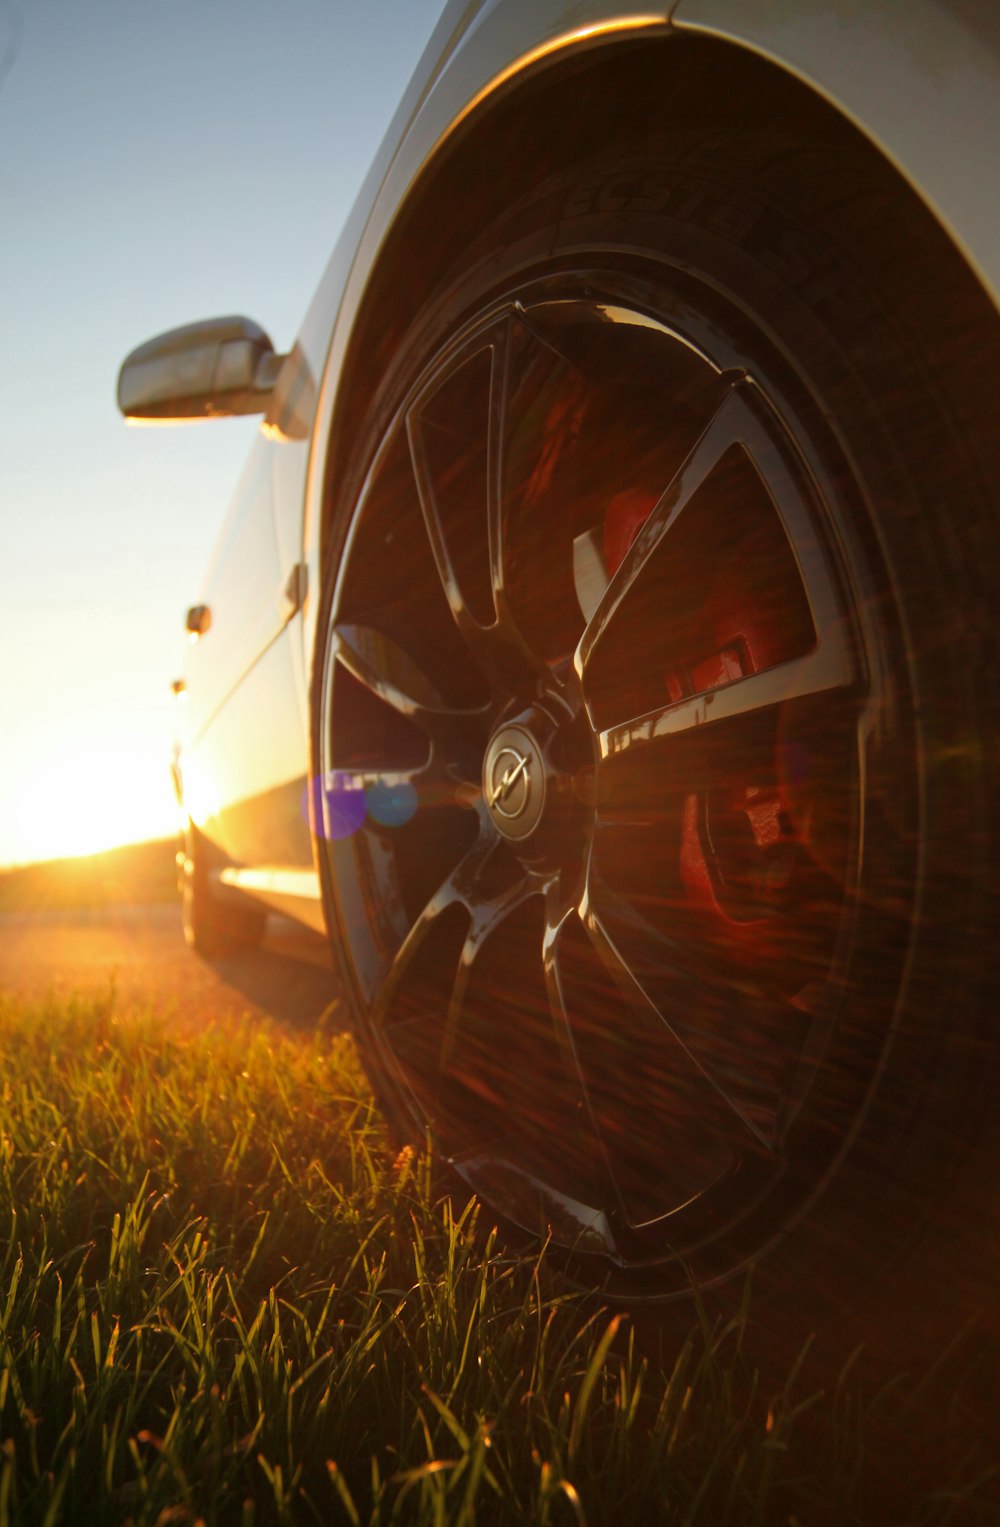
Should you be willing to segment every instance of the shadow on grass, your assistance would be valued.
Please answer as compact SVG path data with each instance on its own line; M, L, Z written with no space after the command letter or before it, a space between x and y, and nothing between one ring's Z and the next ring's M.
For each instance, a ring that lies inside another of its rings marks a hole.
M284 918L270 914L264 943L258 948L211 959L193 955L225 985L280 1024L294 1029L310 1030L322 1021L328 1034L347 1029L347 1009L337 998L337 981L325 940Z

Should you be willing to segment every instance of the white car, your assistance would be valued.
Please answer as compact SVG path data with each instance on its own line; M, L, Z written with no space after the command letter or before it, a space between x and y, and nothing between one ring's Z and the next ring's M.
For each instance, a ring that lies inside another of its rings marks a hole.
M887 1245L923 1225L965 1266L934 1214L962 1193L961 1229L993 1246L982 1164L996 1161L997 566L1000 205L996 183L1000 8L948 0L687 0L651 11L610 0L450 0L290 352L282 357L246 318L196 324L146 344L123 364L118 400L134 418L262 412L265 417L196 606L176 769L190 823L184 876L188 936L207 952L259 935L266 904L328 932L365 1065L397 1135L423 1140L509 1222L546 1234L615 1290L664 1298L759 1263L764 1297L823 1304L866 1282Z

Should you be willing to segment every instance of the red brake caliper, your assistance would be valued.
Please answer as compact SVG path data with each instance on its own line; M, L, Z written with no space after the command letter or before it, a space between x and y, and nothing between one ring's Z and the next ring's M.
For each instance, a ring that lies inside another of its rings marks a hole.
M806 826L801 814L789 810L776 764L768 777L735 781L724 789L688 794L684 801L680 850L680 875L690 904L722 926L727 940L766 956L769 941L760 936L778 897L791 881L798 848L803 845ZM770 621L760 621L761 600L730 565L717 574L705 612L706 650L685 655L664 670L665 691L671 701L711 690L781 661L786 654L776 608L770 611ZM647 490L631 489L618 494L607 507L604 525L604 554L608 576L614 575L657 501Z

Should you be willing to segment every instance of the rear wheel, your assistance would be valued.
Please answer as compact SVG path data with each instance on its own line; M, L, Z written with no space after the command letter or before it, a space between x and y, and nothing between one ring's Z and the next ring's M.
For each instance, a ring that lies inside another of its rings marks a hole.
M935 1195L938 1168L971 1140L977 1078L992 1061L983 931L993 807L984 770L989 571L977 557L993 534L951 371L931 378L928 339L841 214L773 146L678 141L647 155L599 162L540 187L488 231L402 346L332 528L315 716L326 895L365 1062L399 1133L432 1138L460 1177L513 1222L552 1236L618 1290L661 1297L728 1277L766 1252L787 1285L820 1264L864 1278L883 1229L914 1225Z
M266 928L266 913L261 909L235 900L235 892L230 900L213 885L210 870L210 850L207 840L190 822L184 835L184 847L178 863L182 910L182 926L186 943L208 959L259 946Z

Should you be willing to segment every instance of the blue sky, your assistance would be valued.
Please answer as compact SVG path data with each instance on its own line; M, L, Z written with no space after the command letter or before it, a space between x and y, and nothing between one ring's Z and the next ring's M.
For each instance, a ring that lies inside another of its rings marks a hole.
M171 831L174 819L167 769L171 736L170 681L181 663L183 611L193 600L256 422L242 419L173 430L128 430L113 405L117 366L130 348L162 329L212 315L242 311L265 326L279 350L289 347L370 159L443 6L438 0L170 0L0 0L0 58L11 64L0 86L0 695L0 865Z

